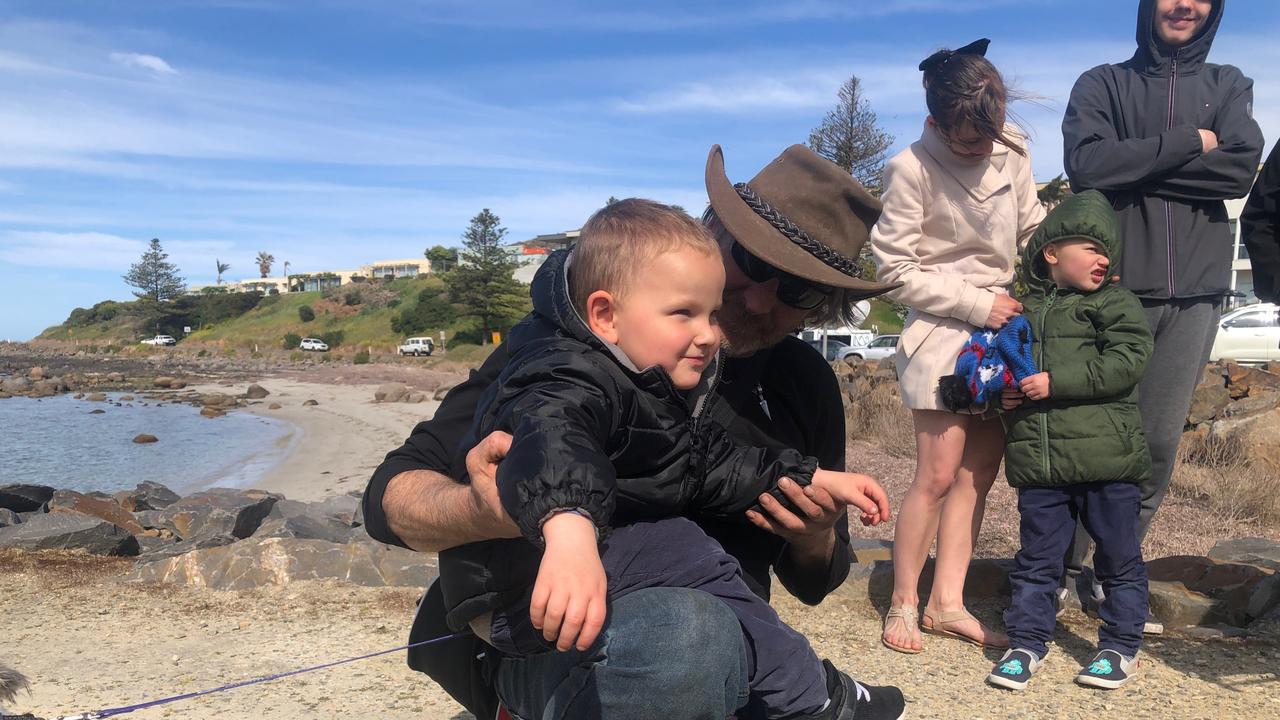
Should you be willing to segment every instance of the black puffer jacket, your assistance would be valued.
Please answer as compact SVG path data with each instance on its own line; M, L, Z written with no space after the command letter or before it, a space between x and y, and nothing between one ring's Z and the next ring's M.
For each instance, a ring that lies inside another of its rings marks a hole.
M1252 81L1234 67L1205 62L1223 15L1225 0L1214 0L1211 14L1201 32L1182 48L1171 49L1155 36L1153 23L1157 0L1140 0L1138 14L1135 56L1122 64L1097 66L1076 81L1064 119L1065 167L1074 190L1097 189L1105 193L1120 217L1125 245L1120 273L1122 285L1141 297L1158 299L1215 296L1229 291L1232 240L1223 200L1242 197L1249 192L1263 148L1262 132L1252 116ZM1204 155L1198 129L1212 130L1218 137L1219 147Z
M1247 247L1253 273L1254 293L1262 301L1274 303L1280 302L1280 143L1272 150L1251 192L1241 217L1242 237Z
M554 253L537 273L531 291L535 310L512 330L508 339L509 363L481 399L471 434L462 444L453 476L465 476L465 450L495 429L513 434L511 449L498 468L497 484L504 507L517 523L526 539L479 542L440 553L441 582L450 626L459 628L482 613L515 603L535 579L540 555L542 522L555 510L574 508L586 510L605 538L610 527L638 520L695 512L702 517L738 518L785 475L802 485L809 484L818 462L795 451L736 446L725 430L700 414L715 381L716 367L707 370L702 385L688 393L678 390L661 367L636 369L621 352L593 335L570 302L567 278L568 251Z

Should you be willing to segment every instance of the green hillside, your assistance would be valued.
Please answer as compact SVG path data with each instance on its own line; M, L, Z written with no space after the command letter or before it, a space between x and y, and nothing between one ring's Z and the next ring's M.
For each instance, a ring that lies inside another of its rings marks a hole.
M433 296L445 290L443 281L435 277L344 285L324 292L296 292L259 298L246 294L221 294L210 297L188 298L165 306L167 314L159 321L138 302L105 302L88 309L77 308L64 324L47 329L38 339L102 343L128 347L159 331L179 337L178 348L213 346L222 349L285 349L285 336L326 337L332 346L341 348L370 347L376 351L393 351L406 334L393 330L393 319L417 306L421 292ZM456 312L443 312L438 322L432 322L430 313L424 327L415 327L411 334L438 337L443 329L449 338L475 336L473 342L480 340L471 320L456 319ZM193 326L194 331L183 338L180 331L182 326ZM303 320L307 307L314 319ZM182 305L185 311L179 314L171 308ZM218 312L209 311L208 306L219 305ZM240 305L229 309L223 306Z

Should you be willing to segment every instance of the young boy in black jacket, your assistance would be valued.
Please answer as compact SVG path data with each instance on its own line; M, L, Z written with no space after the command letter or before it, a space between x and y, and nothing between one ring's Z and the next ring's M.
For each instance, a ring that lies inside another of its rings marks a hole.
M841 503L859 506L864 523L874 524L889 516L884 492L870 477L818 470L815 461L796 452L737 447L701 411L714 384L720 336L715 320L725 275L715 242L696 221L678 210L647 201L626 199L601 210L587 222L573 254L556 253L544 264L533 284L534 311L508 337L511 360L480 402L472 437L503 429L513 434L511 449L499 467L497 481L503 504L528 540L476 542L441 553L441 581L451 626L469 625L504 653L519 655L548 651L547 640L561 650L589 650L606 618L606 601L646 587L686 587L705 591L723 600L737 615L747 638L749 686L767 705L770 717L849 717L898 718L904 704L897 688L867 688L818 660L803 636L787 627L743 582L736 562L681 513L740 518L763 492L777 492L779 483L815 484Z

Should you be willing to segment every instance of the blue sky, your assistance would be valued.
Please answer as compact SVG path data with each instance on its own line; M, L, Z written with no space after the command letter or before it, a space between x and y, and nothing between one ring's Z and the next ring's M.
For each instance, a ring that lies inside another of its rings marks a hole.
M230 263L229 280L257 276L253 256L265 249L295 272L354 267L373 260L418 256L433 244L456 245L470 217L487 206L501 217L513 240L576 227L609 196L647 196L698 211L706 201L701 179L708 147L723 145L731 179L746 180L790 143L802 142L835 102L838 85L855 73L899 150L918 137L925 112L916 63L934 49L991 37L990 57L1016 85L1045 99L1042 107L1024 105L1019 112L1033 134L1032 156L1038 179L1061 172L1060 116L1075 76L1094 65L1132 54L1136 0L921 0L754 2L487 2L476 0L0 0L0 307L0 338L25 339L64 319L72 308L131 296L120 277L156 236L192 284L213 282L215 258ZM1255 80L1255 111L1269 142L1280 132L1280 4L1269 0L1231 0L1211 60L1238 65Z

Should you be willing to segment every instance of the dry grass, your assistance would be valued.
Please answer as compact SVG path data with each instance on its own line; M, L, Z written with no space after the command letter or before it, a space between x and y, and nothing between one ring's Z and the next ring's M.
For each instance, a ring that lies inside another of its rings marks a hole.
M910 410L904 407L894 382L882 382L870 386L868 391L856 401L845 402L846 430L850 437L870 442L878 446L892 457L901 458L914 458L916 453L914 429Z
M1170 494L1206 504L1230 522L1247 524L1280 525L1280 476L1263 471L1251 464L1239 445L1207 437L1201 438L1183 438L1170 486Z

